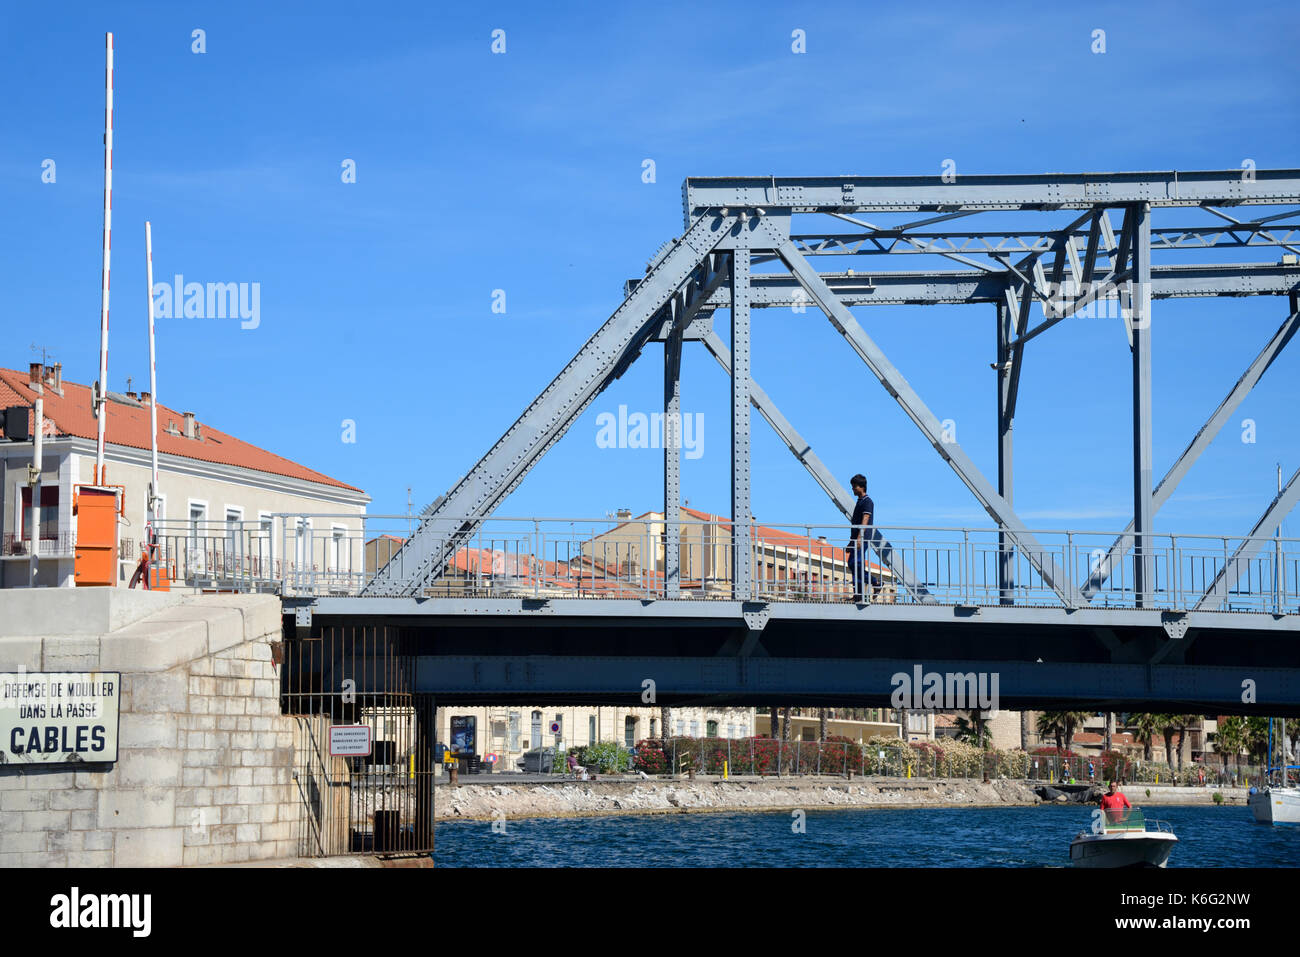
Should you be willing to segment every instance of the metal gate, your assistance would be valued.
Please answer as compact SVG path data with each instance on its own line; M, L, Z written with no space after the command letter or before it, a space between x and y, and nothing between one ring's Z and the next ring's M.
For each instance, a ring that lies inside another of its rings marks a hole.
M413 693L415 659L399 628L388 626L317 626L308 637L287 636L282 675L282 712L295 717L295 781L301 801L299 856L324 856L348 854L425 854L433 851L433 815L435 715L433 696ZM354 753L365 749L365 733L369 740L369 754Z

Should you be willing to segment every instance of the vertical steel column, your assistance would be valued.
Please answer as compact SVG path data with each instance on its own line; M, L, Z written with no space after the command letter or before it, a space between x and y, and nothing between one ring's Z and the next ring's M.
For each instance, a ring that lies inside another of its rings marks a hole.
M671 330L665 341L664 420L664 513L665 527L664 550L664 597L672 599L680 597L680 501L681 432L680 371L683 331L683 321L680 314L675 314Z
M435 762L437 738L436 713L436 701L433 695L411 695L415 717L414 742L414 755L415 817L412 849L432 853L434 849L435 810Z
M1151 351L1151 210L1149 202L1133 205L1131 212L1134 221L1130 291L1130 303L1132 323L1133 418L1134 540L1134 589L1137 608L1149 606L1153 583L1152 564L1154 504L1152 490Z
M732 302L731 344L732 354L732 507L733 599L746 600L751 597L752 579L750 471L750 393L751 371L750 336L750 251L746 247L733 250L731 282Z
M998 418L998 492L1009 504L1013 504L1013 432L1014 410L1009 405L1011 381L1011 352L1010 345L1014 331L1012 325L1014 318L1004 298L996 303L997 350L996 355ZM1013 603L1014 563L1011 551L1014 540L1006 535L1000 522L998 571L1000 604L1009 605Z

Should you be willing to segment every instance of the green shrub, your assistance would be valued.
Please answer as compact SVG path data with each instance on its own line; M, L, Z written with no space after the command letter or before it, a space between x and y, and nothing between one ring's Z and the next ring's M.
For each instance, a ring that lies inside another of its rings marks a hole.
M1213 802L1217 805L1222 805L1224 801L1222 793L1217 790L1213 795Z
M578 758L579 763L590 771L608 774L627 772L629 765L629 754L617 742L609 741L586 746Z

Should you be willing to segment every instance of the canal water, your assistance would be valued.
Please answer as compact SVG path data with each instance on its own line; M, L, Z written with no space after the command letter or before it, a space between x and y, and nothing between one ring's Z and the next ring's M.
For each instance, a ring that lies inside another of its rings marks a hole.
M1039 867L1068 867L1068 843L1080 831L1090 828L1091 806L1042 806L980 809L956 808L905 808L807 811L800 834L791 812L707 813L522 820L443 822L436 826L435 864L450 867ZM1169 822L1179 839L1168 867L1284 867L1300 865L1300 829L1256 825L1247 807L1148 807L1147 816Z

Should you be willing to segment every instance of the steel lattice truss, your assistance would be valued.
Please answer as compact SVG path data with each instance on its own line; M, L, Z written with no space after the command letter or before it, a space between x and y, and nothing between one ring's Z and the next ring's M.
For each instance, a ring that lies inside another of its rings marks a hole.
M1151 540L1153 516L1291 338L1300 323L1300 170L964 176L947 183L937 177L689 178L682 187L686 230L653 258L644 277L626 283L624 302L466 476L422 513L418 529L365 590L365 595L418 596L599 394L652 342L663 342L665 424L679 422L681 351L685 342L701 342L729 375L732 383L732 517L735 598L751 598L750 409L757 409L846 517L855 502L750 374L750 310L803 304L819 308L996 522L1006 550L1005 583L1010 593L1011 555L1018 551L1069 608L1088 605L1125 552L1134 552L1134 588L1139 608L1153 583L1142 543ZM1118 302L1132 353L1134 519L1084 583L1069 581L1012 508L1012 435L1025 345L1047 330L1101 301ZM1172 297L1277 295L1290 300L1281 324L1161 481L1152 484L1150 303ZM995 481L985 477L855 318L850 308L869 304L992 304L997 316L999 465ZM665 436L666 597L678 596L680 443ZM1262 539L1246 539L1196 608L1217 609L1232 585L1232 569L1251 558ZM1252 535L1267 534L1300 500L1300 469L1261 516ZM873 547L915 600L933 600L877 531ZM875 265L900 255L943 257L954 265L946 270L877 270ZM868 257L867 267L819 272L812 263L820 257ZM730 313L730 348L713 329L713 312L721 307ZM1168 260L1188 251L1203 254L1196 262L1152 264L1153 252ZM1203 261L1219 250L1254 262ZM985 229L965 229L977 215L997 220ZM881 225L869 219L900 214L908 221ZM1031 325L1033 304L1041 304L1042 319ZM808 220L827 231L803 231ZM1011 218L1023 228L1002 227Z

